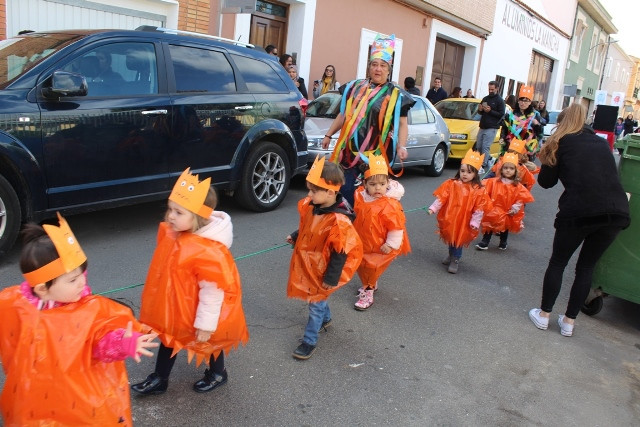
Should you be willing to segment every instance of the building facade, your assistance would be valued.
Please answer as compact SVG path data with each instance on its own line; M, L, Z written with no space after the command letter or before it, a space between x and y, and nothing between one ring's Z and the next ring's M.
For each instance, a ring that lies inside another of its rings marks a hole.
M604 65L604 71L600 77L600 93L596 92L596 103L617 106L619 110L618 116L623 116L625 111L626 106L631 104L626 104L626 94L631 82L631 77L635 63L630 56L625 53L619 45L615 43L610 43Z

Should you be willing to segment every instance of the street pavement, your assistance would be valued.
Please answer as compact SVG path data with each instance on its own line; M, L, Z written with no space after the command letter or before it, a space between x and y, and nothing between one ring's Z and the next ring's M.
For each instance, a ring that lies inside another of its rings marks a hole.
M432 192L445 179L454 176L456 165L449 165L441 178L425 177L419 169L407 170L400 180L407 190L403 201L413 253L394 262L383 276L372 307L363 313L352 309L360 283L357 277L329 299L334 323L320 337L317 349L310 360L300 362L291 357L307 322L307 306L303 302L286 299L286 285L291 249L283 239L298 226L297 201L306 194L303 177L295 177L286 200L276 211L258 214L241 210L231 199L223 198L220 209L228 212L233 219L235 239L232 249L242 278L244 307L251 337L247 346L225 356L230 382L209 394L196 394L191 388L205 368L187 364L186 355L179 354L166 394L152 397L132 396L133 415L137 426L202 426L206 425L251 426L325 426L348 425L449 426L640 426L640 318L637 305L614 297L605 298L603 310L594 317L579 315L573 338L562 337L555 319L564 312L575 265L575 255L565 273L564 284L547 331L537 330L527 317L528 309L539 306L543 276L551 249L554 218L562 186L548 190L534 187L536 202L526 207L525 230L519 235L510 235L508 251L497 251L498 237L494 237L488 251L465 249L458 275L448 274L441 262L448 250L435 234L436 219L423 211L433 200ZM67 217L89 260L89 282L95 293L106 292L139 310L141 287L155 244L156 225L163 215L165 202L154 203ZM17 247L0 262L0 275L4 287L20 282ZM154 359L145 358L140 364L127 361L131 382L139 382L153 370Z

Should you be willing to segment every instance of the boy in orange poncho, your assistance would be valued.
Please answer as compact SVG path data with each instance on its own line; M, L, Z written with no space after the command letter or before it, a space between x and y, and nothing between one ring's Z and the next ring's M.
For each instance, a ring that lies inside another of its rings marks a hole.
M354 217L354 212L339 192L340 187L344 182L344 176L340 167L333 163L325 162L325 157L317 157L307 177L308 196L297 203L300 216L299 229L287 237L286 241L294 246L290 267L287 294L289 298L301 299L309 303L309 317L302 342L293 353L294 358L302 360L308 359L315 350L320 329L328 326L332 319L327 300L329 295L349 281L362 261L362 242L351 222Z
M188 353L188 362L195 354L197 366L204 360L209 366L202 379L193 384L193 390L200 393L209 392L226 383L228 376L224 364L224 353L246 343L249 337L242 305L240 276L229 249L233 239L232 224L228 214L214 210L217 203L216 193L210 186L210 177L199 183L197 175L191 175L187 168L178 179L169 198L165 220L159 226L157 247L153 256L143 291L140 320L159 333L162 344L158 353L155 371L142 382L132 386L132 390L144 395L164 393L168 386L168 379L175 361L175 354L184 348Z
M63 217L58 215L60 226L27 224L24 230L24 243L19 264L26 280L20 285L7 288L0 292L0 353L6 378L0 403L4 426L49 426L66 425L132 426L128 380L124 359L131 357L140 362L140 355L153 356L147 348L158 347L157 343L151 342L157 335L134 332L132 328L140 329L130 309L105 297L92 295L86 281L87 258Z
M370 155L368 159L368 166L364 173L364 187L355 191L355 204L354 208L356 215L354 225L363 243L364 253L362 262L357 271L363 286L359 290L359 297L355 305L355 310L367 310L373 303L373 294L377 287L378 279L397 256L409 253L411 249L406 228L406 221L402 206L399 201L404 194L404 189L400 183L388 178L388 166L383 156Z
M497 177L488 179L483 182L487 192L492 201L493 209L485 213L482 220L483 238L475 247L480 250L487 250L492 234L499 233L500 237L499 250L506 250L509 231L519 233L523 227L522 220L524 216L524 204L535 201L529 191L520 183L517 171L518 157L517 153L507 153L502 158L502 166Z
M490 203L485 190L480 181L478 171L482 164L483 156L470 149L462 160L460 168L454 179L447 180L433 193L436 199L428 209L429 215L437 213L440 238L449 245L449 256L443 260L443 264L448 265L448 271L453 274L457 273L463 246L467 246L477 235L485 209L489 207Z

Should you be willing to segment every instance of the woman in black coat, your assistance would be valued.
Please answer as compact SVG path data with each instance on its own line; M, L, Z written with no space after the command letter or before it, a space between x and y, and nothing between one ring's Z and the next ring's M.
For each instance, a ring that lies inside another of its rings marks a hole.
M574 322L590 290L594 266L603 253L614 240L621 229L626 228L630 222L628 199L620 183L615 162L608 144L589 127L584 125L585 108L579 104L573 104L560 113L556 130L545 143L539 155L542 165L537 182L544 188L551 188L560 181L565 189L558 202L558 212L554 223L555 231L552 254L544 277L541 307L530 310L529 317L538 329L547 329L550 315L561 287L563 272L573 253L582 244L576 266L575 277L565 314L559 316L558 322L562 336L571 336L574 328Z
M633 114L629 113L623 124L624 128L624 132L623 135L626 135L634 132L635 125L636 127L638 122L633 119Z

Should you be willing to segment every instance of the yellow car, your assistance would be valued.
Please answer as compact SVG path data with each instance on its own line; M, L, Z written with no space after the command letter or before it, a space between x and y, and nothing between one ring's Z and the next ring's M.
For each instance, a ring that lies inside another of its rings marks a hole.
M477 135L479 128L480 115L478 110L481 100L473 98L449 98L438 102L435 106L449 128L451 145L449 158L454 159L462 159L470 148L473 148L476 143ZM497 128L494 142L490 148L490 152L493 157L497 157L500 151L500 130Z

